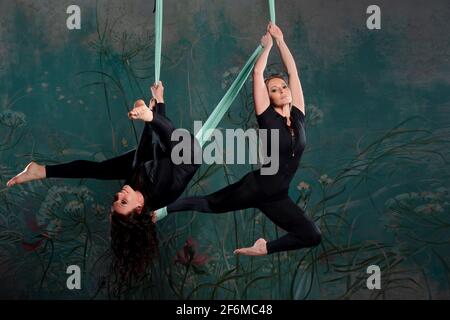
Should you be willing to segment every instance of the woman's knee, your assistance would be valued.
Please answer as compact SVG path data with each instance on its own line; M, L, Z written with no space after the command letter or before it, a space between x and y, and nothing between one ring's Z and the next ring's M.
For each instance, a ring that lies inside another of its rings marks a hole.
M296 236L306 243L304 244L308 247L313 247L317 246L321 243L322 239L322 235L321 232L314 223L311 223L311 227L306 230L304 228L295 232Z
M319 229L316 228L316 229L312 234L310 238L310 242L312 247L318 246L321 242L322 240L322 235Z

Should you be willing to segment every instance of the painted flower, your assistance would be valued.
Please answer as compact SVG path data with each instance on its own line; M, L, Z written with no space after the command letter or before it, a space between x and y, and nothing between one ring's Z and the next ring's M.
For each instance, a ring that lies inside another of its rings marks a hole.
M0 112L0 124L2 124L8 127L18 127L22 126L26 124L25 115L25 114L21 112L17 112L9 110L5 110L5 111Z
M309 190L310 186L309 184L303 181L302 181L298 184L297 189L301 191L304 190Z
M21 243L24 250L29 252L37 250L41 245L44 240L49 238L46 228L48 226L44 225L40 225L34 216L33 216L26 218L26 224L28 228L32 233L36 235L35 238L38 238L38 240L32 242L24 241Z
M22 248L26 251L31 252L37 250L41 245L44 240L46 240L46 237L42 236L40 239L34 242L22 242Z
M324 174L326 175L322 175L319 180L319 183L326 186L327 185L328 185L334 182L334 180L328 177L328 175Z
M322 123L324 116L324 115L323 111L316 106L314 105L307 105L306 108L309 118L308 120L308 124L313 126L317 124Z
M230 86L233 82L239 73L240 69L238 69L240 68L235 66L225 71L222 76L222 81L221 86L224 90Z
M208 262L209 258L206 254L200 254L198 251L198 242L190 238L186 240L185 244L181 250L176 253L175 263L179 263L186 267L190 265L198 267L203 266Z
M429 204L419 206L414 209L415 212L419 213L423 213L430 214L436 212L443 212L444 210L443 208L440 204L436 203L427 203Z
M75 213L82 211L84 208L84 204L77 200L72 200L67 203L64 209L64 212L68 214Z

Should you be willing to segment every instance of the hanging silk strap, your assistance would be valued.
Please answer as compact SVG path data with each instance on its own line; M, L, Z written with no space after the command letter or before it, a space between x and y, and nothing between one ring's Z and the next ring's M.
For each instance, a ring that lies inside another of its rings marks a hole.
M269 0L269 5L270 19L273 24L276 24L275 9L275 0Z
M155 0L155 62L154 66L155 72L155 83L158 83L160 80L161 58L161 54L162 32L163 9L163 0Z
M196 135L197 140L202 148L207 140L208 141L212 134L214 129L215 129L238 95L241 89L245 83L249 76L252 71L254 65L260 54L263 48L260 45L254 52L244 66L239 74L223 97L212 112L207 120L199 131Z

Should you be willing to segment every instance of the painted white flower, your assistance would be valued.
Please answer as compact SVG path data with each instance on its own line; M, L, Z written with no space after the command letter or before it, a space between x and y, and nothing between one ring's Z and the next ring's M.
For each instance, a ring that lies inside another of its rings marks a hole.
M62 100L66 97L63 95L59 95L58 98L58 100Z
M2 124L8 127L18 127L22 126L26 124L25 115L25 114L21 112L17 112L10 110L6 110L1 112L0 113L0 124Z
M310 186L309 184L303 181L302 181L298 184L297 189L301 191L302 190L309 190Z
M53 186L48 191L46 198L42 203L37 215L37 220L40 225L44 225L51 224L56 219L64 219L64 214L60 214L61 210L65 213L78 213L84 209L85 204L88 205L87 201L93 202L93 199L91 195L91 191L85 186L77 187L61 186Z
M225 89L230 86L235 79L239 73L240 70L239 67L235 66L236 67L232 67L224 72L222 76L223 81L222 79L221 85L222 89L226 90Z
M329 176L325 174L320 177L319 182L320 183L324 185L328 185L334 182L334 180L328 177Z
M309 118L308 124L313 125L315 125L323 122L324 115L323 111L316 106L314 105L307 105L306 108Z
M84 208L84 207L83 203L77 200L72 200L67 203L64 209L64 212L68 214L72 214L74 213L81 212Z
M435 203L427 203L429 204L422 205L415 208L414 211L418 213L423 213L430 214L436 212L443 212L444 210L441 204Z

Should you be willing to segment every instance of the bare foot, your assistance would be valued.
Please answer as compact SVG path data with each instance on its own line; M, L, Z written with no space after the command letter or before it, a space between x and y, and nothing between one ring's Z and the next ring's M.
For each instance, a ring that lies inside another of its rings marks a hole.
M151 122L153 119L153 113L150 108L146 106L145 102L142 100L137 100L134 105L133 109L128 113L128 117L133 120L141 120L147 122Z
M20 184L30 181L35 180L44 179L46 176L45 166L39 165L34 162L30 162L23 171L11 179L6 183L7 187L12 187L13 185Z
M243 248L237 249L233 253L238 254L250 256L260 256L267 255L267 250L266 243L267 243L265 239L260 238L256 241L252 247Z

